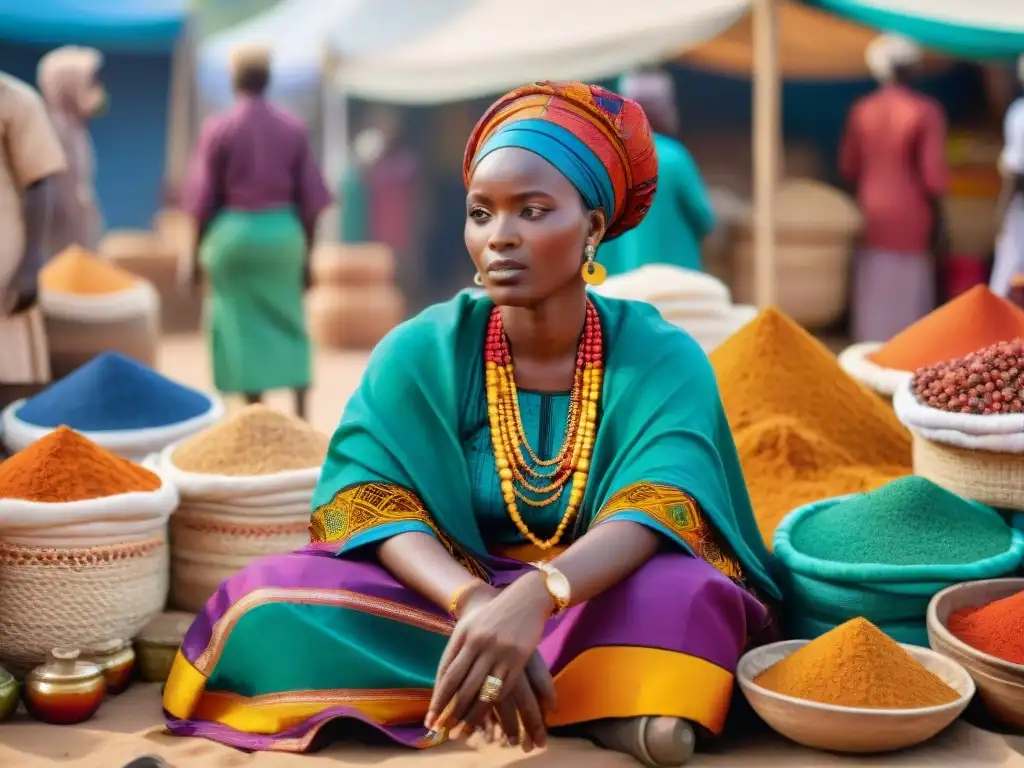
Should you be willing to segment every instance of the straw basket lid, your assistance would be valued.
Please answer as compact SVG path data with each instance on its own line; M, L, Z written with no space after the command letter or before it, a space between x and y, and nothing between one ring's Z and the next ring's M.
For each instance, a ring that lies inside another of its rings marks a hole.
M837 706L787 696L758 686L754 681L761 673L807 644L807 639L779 642L757 648L744 655L738 665L736 676L742 691L754 710L773 730L802 745L828 751L854 753L878 753L906 748L926 741L952 724L968 705L975 692L975 684L968 672L957 662L929 649L903 644L903 649L955 691L959 696L950 703L911 709L874 709Z
M783 230L800 231L836 232L849 235L859 231L863 222L862 216L853 199L838 189L811 179L789 179L780 184L776 197L776 208L777 226ZM752 210L745 222L748 226L752 225Z

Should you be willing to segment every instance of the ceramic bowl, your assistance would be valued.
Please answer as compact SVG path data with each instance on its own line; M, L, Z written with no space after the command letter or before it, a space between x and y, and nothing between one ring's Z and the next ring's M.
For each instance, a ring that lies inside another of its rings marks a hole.
M980 698L992 715L1001 721L1014 727L1024 729L1024 666L1002 660L978 650L957 639L947 628L949 616L958 609L981 606L1012 595L1024 590L1024 578L1004 578L963 583L949 587L937 593L930 602L926 617L930 645L935 650L961 664L975 680Z
M754 710L773 730L793 741L813 749L849 753L877 753L894 751L919 744L935 736L956 720L967 706L975 692L975 685L970 675L956 662L932 650L910 645L902 646L920 663L944 681L960 695L954 702L931 707L897 710L844 707L805 700L783 695L758 686L753 681L759 674L807 644L808 640L792 640L775 643L751 650L739 662L737 676L741 689Z

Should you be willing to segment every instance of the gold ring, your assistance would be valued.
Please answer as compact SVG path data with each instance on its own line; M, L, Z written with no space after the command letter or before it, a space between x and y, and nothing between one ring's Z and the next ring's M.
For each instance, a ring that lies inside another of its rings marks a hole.
M503 683L501 679L494 676L488 676L485 680L478 697L479 701L486 703L491 703L497 700L500 696Z

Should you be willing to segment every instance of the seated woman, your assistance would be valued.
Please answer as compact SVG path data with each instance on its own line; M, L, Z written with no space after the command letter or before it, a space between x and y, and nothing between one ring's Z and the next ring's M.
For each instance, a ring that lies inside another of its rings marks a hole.
M597 244L626 232L643 218L656 188L657 161L647 120L637 104L595 86L543 83L516 89L493 105L478 125L466 151L467 211L464 237L487 297L460 295L400 326L379 344L331 442L315 497L308 548L260 560L223 583L188 632L163 695L171 730L249 749L305 751L325 724L340 717L361 720L401 744L422 748L497 721L510 743L543 747L546 728L575 725L606 747L629 753L648 766L681 766L691 755L695 733L718 734L729 710L735 665L746 647L770 628L770 613L761 599L777 598L770 561L757 529L712 370L697 344L647 305L588 296L585 284L599 282L602 270L594 259Z

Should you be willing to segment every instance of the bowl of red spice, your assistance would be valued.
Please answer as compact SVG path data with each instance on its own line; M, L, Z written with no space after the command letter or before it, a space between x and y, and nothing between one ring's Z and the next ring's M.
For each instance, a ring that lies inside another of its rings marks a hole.
M1024 578L1004 578L963 583L947 588L937 593L930 602L927 613L927 627L930 647L964 666L975 681L980 699L995 718L1018 728L1024 728Z
M976 689L970 675L957 662L929 649L898 643L865 618L855 618L812 640L782 641L751 650L740 660L736 675L739 685L755 712L776 732L804 746L826 751L852 753L881 753L907 748L931 739L955 721L968 704Z

